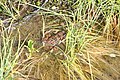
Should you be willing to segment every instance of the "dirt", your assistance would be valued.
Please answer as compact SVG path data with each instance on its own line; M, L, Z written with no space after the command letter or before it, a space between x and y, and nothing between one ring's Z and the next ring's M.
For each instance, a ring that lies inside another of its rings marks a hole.
M18 25L20 31L20 35L21 35L21 40L24 40L28 36L29 39L34 39L36 41L36 40L40 40L41 35L40 35L40 32L42 28L42 18L41 15L37 15L33 17L29 21L25 22L24 24ZM17 26L16 27L17 27ZM28 35L29 35L29 36Z
M44 46L44 50L47 51L52 50L52 48L54 52L55 50L55 52L59 50L58 48L63 49L65 49L65 42L64 44L65 40L66 32L63 30L58 28L56 29L55 30L54 26L60 26L64 25L62 24L63 25L59 24L59 20L56 22L51 22L53 23L49 22L53 20L50 20L54 18L52 17L47 17L45 25L44 35L42 34L43 32L43 18L42 18L43 16L39 14L31 14L27 16L23 18L24 19L20 21L12 24L12 27L9 27L12 29L10 29L12 32L11 38L12 37L14 38L15 36L14 46L17 47L18 45L19 39L20 37L21 45L24 41L25 39L25 43L23 44L27 45L28 40L33 40L35 45L35 46L33 47L38 48L42 46ZM6 32L8 32L9 28L8 26L6 29Z

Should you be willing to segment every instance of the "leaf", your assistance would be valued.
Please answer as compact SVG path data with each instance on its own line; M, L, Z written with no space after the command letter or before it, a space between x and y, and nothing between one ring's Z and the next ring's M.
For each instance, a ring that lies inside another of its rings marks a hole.
M29 40L28 43L28 48L32 49L33 47L33 43L35 43L31 40Z
M3 10L1 6L0 7L0 13L4 11Z

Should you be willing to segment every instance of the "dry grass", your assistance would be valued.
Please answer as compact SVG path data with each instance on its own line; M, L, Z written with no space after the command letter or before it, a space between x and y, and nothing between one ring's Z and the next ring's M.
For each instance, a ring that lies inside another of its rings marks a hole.
M91 0L87 1L86 0L82 1L78 0L74 3L69 0L65 5L61 3L62 4L55 5L57 4L56 0L52 6L50 1L46 2L42 5L39 0L35 2L34 1L30 3L25 1L21 2L22 1L16 1L19 3L14 3L10 4L5 8L6 2L1 2L1 6L3 7L3 11L9 15L11 24L5 23L3 22L7 20L1 20L1 25L2 29L0 33L4 33L8 36L3 35L2 38L4 38L1 48L0 63L0 69L1 73L0 75L0 79L5 80L10 80L8 79L15 80L120 80L120 67L119 63L120 57L120 42L119 35L120 37L119 28L120 24L119 19L119 2L115 2L110 0L100 1L96 2ZM24 16L25 14L34 15L30 19L26 20ZM46 43L47 45L51 42L52 47L47 51ZM12 31L14 35L8 35L9 31L13 28L17 29ZM57 33L64 30L65 36ZM34 13L30 10L38 9L38 12ZM35 42L30 44L24 44L30 41L29 40ZM61 49L60 40L63 42L62 48ZM17 22L15 21L19 21L18 25L13 25ZM18 41L17 46L13 44ZM5 73L6 69L10 70ZM57 47L57 51L53 50ZM11 66L6 65L7 62ZM17 7L12 5L17 4ZM4 75L9 75L5 78ZM16 40L13 38L17 36ZM8 17L5 13L3 16L7 16ZM6 26L6 24L9 25L10 26ZM43 41L45 40L47 36L47 40ZM58 0L58 4L60 1ZM15 35L18 34L19 36ZM30 7L30 9L27 8ZM9 37L12 36L12 38ZM57 8L55 9L52 8ZM61 38L63 39L58 39Z

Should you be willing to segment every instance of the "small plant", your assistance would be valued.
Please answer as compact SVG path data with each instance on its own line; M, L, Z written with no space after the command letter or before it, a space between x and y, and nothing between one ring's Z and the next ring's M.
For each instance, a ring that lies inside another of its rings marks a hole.
M28 43L28 45L24 47L26 47L28 49L29 53L30 53L28 58L31 58L33 53L34 52L38 51L34 48L34 41L33 40L29 40Z

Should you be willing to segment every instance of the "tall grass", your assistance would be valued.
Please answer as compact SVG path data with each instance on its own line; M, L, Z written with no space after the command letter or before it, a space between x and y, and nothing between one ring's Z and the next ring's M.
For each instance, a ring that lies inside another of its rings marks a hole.
M110 51L112 51L110 47L108 48L102 46L106 46L106 43L101 45L99 45L99 38L101 38L105 40L100 42L105 43L103 42L109 41L118 42L116 43L119 47L119 29L120 21L119 23L120 4L119 0L115 1L115 0L84 0L76 0L75 2L70 0L65 0L66 4L66 5L62 4L64 8L59 8L62 6L59 6L61 1L59 0L58 1L54 1L54 3L59 3L55 5L49 5L50 1L47 2L42 6L41 7L37 5L26 2L22 2L22 4L25 4L33 7L39 9L39 13L43 15L42 17L43 21L43 37L45 36L44 33L46 29L46 24L48 24L44 16L49 17L47 16L52 16L56 17L56 16L62 20L64 24L62 28L64 28L66 31L65 46L65 50L58 51L57 53L54 53L50 51L48 52L40 52L36 55L35 56L36 52L30 59L27 59L19 65L20 69L16 70L15 67L18 64L19 60L19 56L21 55L22 51L21 52L22 47L20 45L20 41L17 49L15 53L13 50L13 45L14 39L9 37L10 35L4 31L4 27L2 27L1 37L1 43L2 41L0 60L1 65L0 70L0 78L1 80L12 79L15 77L14 73L18 73L19 74L23 77L27 79L32 79L32 78L36 79L49 80L57 79L58 80L112 80L116 79L116 78L109 76L113 73L115 73L115 77L119 75L120 73L117 68L113 67L104 57L107 56L109 60ZM14 19L15 19L14 12L3 4L1 2L1 4L10 16ZM47 25L47 28L53 29L56 27L61 27L59 26L55 25L55 27L52 25ZM54 6L59 9L58 10L50 9ZM17 11L15 8L15 13L19 13L19 8ZM54 20L53 24L58 21ZM69 8L66 9L65 5ZM12 10L14 9L11 5ZM53 22L52 21L48 21L51 23Z
M9 35L13 32L10 30L10 32L7 30L5 28L1 20L1 33L0 31L1 37L0 35L1 42L1 44L0 47L1 45L0 50L1 50L0 53L0 80L14 80L14 76L15 78L14 74L18 72L15 70L15 66L18 64L18 60L21 55L22 48L21 50L22 46L21 48L20 43L19 41L18 46L17 48L14 47L14 43L15 37L11 37L11 35Z
M0 13L2 13L2 15L7 16L5 17L16 19L16 17L20 16L20 12L19 14L20 8L20 4L17 5L19 6L15 7L15 2L13 2L10 0L9 1L5 0L4 1L0 1L0 11L1 9ZM20 1L18 1L18 3L22 2Z

